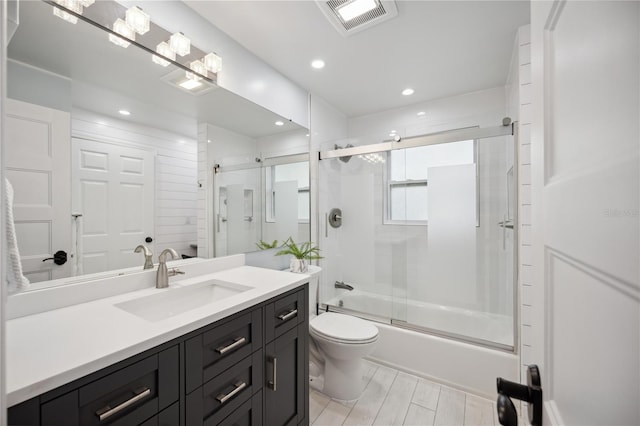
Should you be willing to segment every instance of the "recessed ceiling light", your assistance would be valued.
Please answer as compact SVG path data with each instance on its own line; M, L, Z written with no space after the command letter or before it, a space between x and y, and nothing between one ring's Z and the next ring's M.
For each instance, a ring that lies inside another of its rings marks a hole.
M345 23L376 8L378 5L375 0L355 0L348 2L343 6L336 9L336 10Z
M208 138L207 143L211 143L211 140L209 139Z
M316 59L311 62L311 66L316 69L320 69L324 67L325 66L325 62L324 61L320 59Z
M417 116L422 116L426 115L426 112L425 111L421 111L417 113Z
M277 126L283 126L284 124L284 122L280 121L276 121L275 124Z
M402 91L402 95L407 96L414 94L414 90L410 88L407 88Z
M130 116L132 114L129 111L125 110L118 110L119 114L126 116Z

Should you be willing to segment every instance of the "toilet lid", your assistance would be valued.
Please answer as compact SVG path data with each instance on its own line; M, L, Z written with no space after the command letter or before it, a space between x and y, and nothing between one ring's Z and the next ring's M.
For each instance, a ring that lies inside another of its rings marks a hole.
M314 318L310 322L310 328L312 332L332 340L351 342L363 342L377 339L378 331L377 327L369 322L359 318L338 313L326 312Z

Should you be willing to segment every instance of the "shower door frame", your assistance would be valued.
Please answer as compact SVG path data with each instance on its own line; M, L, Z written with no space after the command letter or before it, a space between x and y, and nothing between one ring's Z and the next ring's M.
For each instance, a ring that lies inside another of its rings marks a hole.
M385 140L380 143L322 151L318 153L319 161L357 155L385 152L402 149L468 140L474 140L476 145L479 139L504 136L513 136L513 186L514 190L513 235L513 346L411 324L404 321L372 314L332 305L319 301L315 310L320 311L345 313L366 319L414 331L433 335L516 354L518 354L519 343L518 328L520 312L519 301L518 269L519 247L518 229L519 223L518 211L519 193L519 151L518 146L519 134L518 121L513 122L509 119L507 124L492 127L482 128L476 126L404 138L397 136L392 140ZM318 198L316 216L320 218L320 204ZM320 226L316 231L320 234ZM325 220L324 227L328 226Z

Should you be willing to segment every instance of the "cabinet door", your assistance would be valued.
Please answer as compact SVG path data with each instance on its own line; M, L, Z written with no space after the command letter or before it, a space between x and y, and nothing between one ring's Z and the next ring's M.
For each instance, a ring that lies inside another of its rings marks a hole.
M305 393L305 387L307 380L305 364L307 347L306 342L307 330L304 323L283 334L272 342L266 345L265 368L265 424L271 426L296 425L304 419L306 414Z

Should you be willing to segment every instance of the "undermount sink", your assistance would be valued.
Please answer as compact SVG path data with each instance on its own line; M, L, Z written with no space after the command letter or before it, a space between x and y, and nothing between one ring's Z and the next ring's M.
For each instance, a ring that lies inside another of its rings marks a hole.
M207 305L252 289L251 287L215 280L203 282L182 287L170 287L166 289L158 290L158 293L119 303L114 306L151 322L156 322Z

